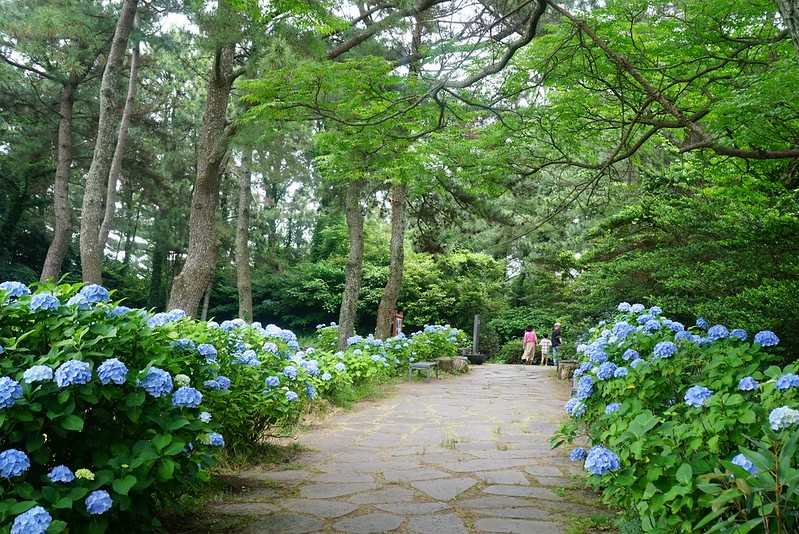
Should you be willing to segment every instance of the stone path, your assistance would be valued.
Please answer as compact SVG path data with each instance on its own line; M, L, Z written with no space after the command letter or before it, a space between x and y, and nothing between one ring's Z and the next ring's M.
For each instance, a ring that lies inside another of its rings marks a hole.
M568 387L554 379L552 368L499 365L473 366L469 374L444 380L401 385L389 398L361 404L354 410L331 417L320 427L298 437L306 451L297 460L298 469L276 471L253 469L239 474L254 490L214 506L212 516L242 516L242 522L233 530L250 533L274 533L343 532L356 534L382 532L453 534L484 532L549 534L564 532L567 516L596 513L590 494L568 488L575 485L570 475L580 469L568 461L565 451L550 449L547 441L563 416L563 403L568 397Z

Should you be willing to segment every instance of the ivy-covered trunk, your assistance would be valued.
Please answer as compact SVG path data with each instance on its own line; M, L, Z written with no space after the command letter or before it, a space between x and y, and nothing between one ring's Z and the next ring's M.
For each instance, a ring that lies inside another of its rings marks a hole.
M343 291L339 317L339 349L343 350L346 346L347 338L353 335L357 310L358 299L362 280L364 238L363 234L364 226L364 215L360 205L361 196L364 188L364 182L360 181L350 182L347 188L345 198L345 213L348 230L349 250L345 271L345 286Z
M104 212L106 186L113 158L115 143L115 110L119 99L118 90L124 53L133 24L138 0L124 0L101 82L100 97L100 109L97 134L92 160L85 182L81 219L80 238L80 251L83 281L90 283L102 283L102 263L105 243L99 243L99 234Z
M777 3L782 20L790 35L798 55L799 53L799 3L795 0L777 0Z
M189 218L189 241L186 259L181 272L174 278L168 307L182 309L192 316L196 316L200 302L210 282L217 255L216 215L219 193L221 172L227 151L230 135L227 129L227 109L233 78L233 46L225 46L217 50L209 71L207 97L197 148L197 170Z
M252 287L249 248L249 233L250 217L252 149L247 149L243 155L241 168L238 177L239 193L238 202L237 229L235 243L235 257L237 273L237 280L239 303L239 317L247 321L252 321L253 315Z
M57 155L57 163L54 181L54 234L46 255L40 279L42 282L59 277L64 259L68 251L71 239L72 228L71 221L71 209L69 199L69 177L72 160L72 131L74 96L74 85L70 82L66 82L63 86L59 110L59 121Z
M392 208L391 225L390 260L389 275L379 304L375 336L381 339L385 339L391 335L392 323L396 309L396 305L402 283L404 263L404 243L406 220L406 212L407 186L403 184L394 184L391 189L391 204Z

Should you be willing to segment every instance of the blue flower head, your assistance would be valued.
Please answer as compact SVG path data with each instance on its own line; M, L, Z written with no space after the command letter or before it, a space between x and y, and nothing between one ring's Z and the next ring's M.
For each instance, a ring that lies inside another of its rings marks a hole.
M657 331L662 327L661 323L656 319L651 319L646 322L643 326L643 331L650 333Z
M196 345L194 341L190 339L186 338L180 338L172 343L172 347L182 351L190 351L196 349Z
M610 362L603 362L599 367L597 371L596 375L599 380L606 380L613 377L617 367L614 363Z
M290 390L286 391L286 398L289 402L293 402L298 400L298 394L293 391Z
M754 338L754 344L764 347L776 346L779 342L779 339L775 333L771 331L761 331L756 334Z
M305 392L307 397L311 400L315 399L317 394L316 392L316 388L312 384L308 383L305 387Z
M97 490L92 492L86 497L85 502L87 512L92 515L101 515L111 509L113 502L108 492L104 490Z
M687 405L694 407L702 407L711 396L712 394L711 390L705 387L696 385L698 386L693 386L687 390L684 396L684 400Z
M17 298L31 294L30 289L24 284L20 282L14 281L7 281L0 283L0 290L4 291L6 295L12 298Z
M635 359L639 357L639 353L636 350L632 349L627 349L622 355L622 359L626 361L634 360Z
M582 447L576 447L571 451L569 455L569 459L573 462L579 461L583 461L587 455L587 451Z
M622 302L618 304L617 309L619 311L625 313L630 311L631 307L631 305L627 302Z
M747 376L740 380L738 385L738 389L742 391L751 391L757 389L759 386L758 382L751 376Z
M7 479L10 479L24 474L30 467L30 461L27 455L22 451L15 449L8 449L0 453L0 477Z
M622 321L617 323L613 326L612 331L613 335L614 335L621 340L625 339L631 334L635 331L635 327L626 322Z
M676 333L675 342L687 342L694 343L694 336L691 332L684 330Z
M265 379L265 385L270 388L278 387L280 383L280 380L278 376L270 376Z
M275 343L271 342L265 342L262 348L263 351L267 353L274 354L276 355L279 351L278 347Z
M702 317L698 317L696 321L696 326L703 329L707 329L708 327L708 322Z
M101 302L107 302L110 298L108 290L97 284L90 284L83 287L78 293L84 297L89 304L95 304Z
M59 388L64 388L73 385L87 384L91 379L91 369L89 363L76 360L69 360L58 367L54 374L54 379Z
M86 297L78 293L69 298L66 304L68 306L74 306L81 310L90 310L90 304Z
M618 411L621 407L620 403L610 403L612 404L608 404L605 408L605 413L606 415L610 415Z
M297 375L297 368L292 366L285 366L283 372L284 376L292 380L296 379Z
M634 369L638 368L640 366L645 363L645 360L644 360L640 358L637 358L630 362L630 367Z
M729 336L729 332L727 328L723 325L718 324L713 326L708 329L708 333L707 337L714 341L716 341L727 338Z
M249 349L236 356L233 360L233 364L241 365L254 366L260 366L261 362L258 358L255 351L251 349Z
M738 466L745 470L751 474L755 474L759 471L757 468L744 454L740 453L731 460L733 464Z
M737 328L738 329L734 329L730 332L729 337L732 338L737 339L741 341L745 341L749 337L748 336L747 332L743 329Z
M671 342L666 341L657 343L653 350L653 354L655 358L659 359L663 359L668 358L672 356L676 353L677 349L676 345Z
M321 379L324 381L329 381L332 379L332 375L328 372L326 372L322 374Z
M75 478L74 474L67 466L63 465L59 465L50 470L47 476L49 480L55 483L68 483L72 482Z
M216 349L212 344L204 343L197 346L197 350L199 354L205 358L207 362L211 362L216 361L218 353Z
M316 376L319 374L318 361L316 360L304 360L300 365L312 376Z
M205 423L209 423L212 419L212 414L206 411L202 411L198 416L198 418L201 422Z
M101 384L106 385L110 383L121 385L125 383L127 377L128 369L123 362L116 358L106 359L98 368L97 373Z
M639 303L637 303L630 306L630 312L635 314L643 312L645 309L644 305Z
M777 389L781 390L785 390L797 387L799 387L799 375L791 373L789 373L781 376L776 380L775 385Z
M629 371L628 371L627 367L617 367L615 371L614 372L614 378L623 378L627 376L628 376Z
M620 461L617 455L608 449L602 446L594 446L588 451L585 462L585 469L594 475L601 476L620 469Z
M637 318L637 322L639 325L643 325L652 320L654 320L653 316L649 314L646 314L642 315Z
M212 432L207 435L206 442L207 444L216 447L223 447L225 444L223 436L220 433Z
M772 410L769 415L769 421L771 429L775 431L783 430L795 426L799 424L799 411L786 406L782 406ZM2 465L0 465L0 469L2 469Z
M346 370L346 365L342 362L338 362L334 367L337 371L341 372L345 372Z
M188 386L184 386L175 391L172 396L172 406L179 407L196 408L201 404L203 396L197 389Z
M649 314L656 317L662 314L663 311L661 307L656 306L652 306L649 310Z
M587 354L590 360L595 364L599 364L608 360L608 357L606 352L600 348L594 347L588 347Z
M52 517L43 506L34 506L18 516L16 516L10 530L10 534L45 534L52 523Z
M43 292L33 295L29 303L29 308L31 312L56 310L60 305L59 299L53 295L47 292Z
M112 317L119 317L128 313L133 309L127 306L123 306L119 305L121 306L117 306L110 311L109 314Z
M579 399L586 399L592 395L593 389L593 380L591 376L586 375L581 377L578 382L576 397Z
M586 406L580 399L576 398L571 398L565 405L565 410L570 417L579 418L584 414L586 410Z
M12 407L23 395L22 389L19 383L11 378L6 376L0 378L0 410L6 409Z
M677 321L668 320L664 320L664 324L673 332L677 334L686 330L683 324Z
M173 384L171 376L168 372L156 367L152 367L147 370L145 375L138 383L139 387L143 388L147 393L156 398L168 395L173 389Z
M220 375L215 378L211 380L206 380L204 383L205 387L212 390L220 390L225 391L230 388L231 382L229 378L225 376Z

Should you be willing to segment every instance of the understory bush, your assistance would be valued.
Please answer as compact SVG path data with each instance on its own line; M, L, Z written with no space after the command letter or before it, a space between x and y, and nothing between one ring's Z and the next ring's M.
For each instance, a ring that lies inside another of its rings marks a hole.
M181 309L155 314L113 303L107 290L97 285L42 285L35 293L19 282L0 283L0 531L15 534L53 532L100 532L124 528L129 531L157 529L156 511L209 480L223 447L241 452L256 445L269 427L293 423L318 396L333 397L341 390L366 381L381 381L400 373L416 353L454 353L463 333L450 327L430 326L417 335L380 340L369 338L355 339L343 353L312 347L302 351L295 334L274 325L249 324L239 319L219 323L191 320ZM319 347L326 344L325 329L320 329Z
M500 363L517 364L521 363L521 357L523 353L523 344L522 339L513 339L503 344L501 348L495 356L493 360Z
M771 330L752 334L722 325L710 326L701 318L690 328L662 316L661 308L621 303L613 322L591 330L591 343L578 347L581 363L574 376L574 395L565 406L571 418L552 439L555 444L589 441L590 449L578 447L571 451L571 460L584 462L591 485L602 490L605 501L627 511L629 518L637 518L644 532L795 532L799 530L799 468L796 455L799 436L799 378L796 363L781 368L774 364L781 359L768 351L780 342Z

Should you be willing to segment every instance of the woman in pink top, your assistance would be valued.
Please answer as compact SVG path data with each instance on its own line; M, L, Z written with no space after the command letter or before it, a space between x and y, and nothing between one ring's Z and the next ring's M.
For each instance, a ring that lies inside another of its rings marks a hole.
M532 326L529 326L523 336L523 343L524 351L522 357L522 363L533 363L533 359L536 352L537 337L535 331Z

